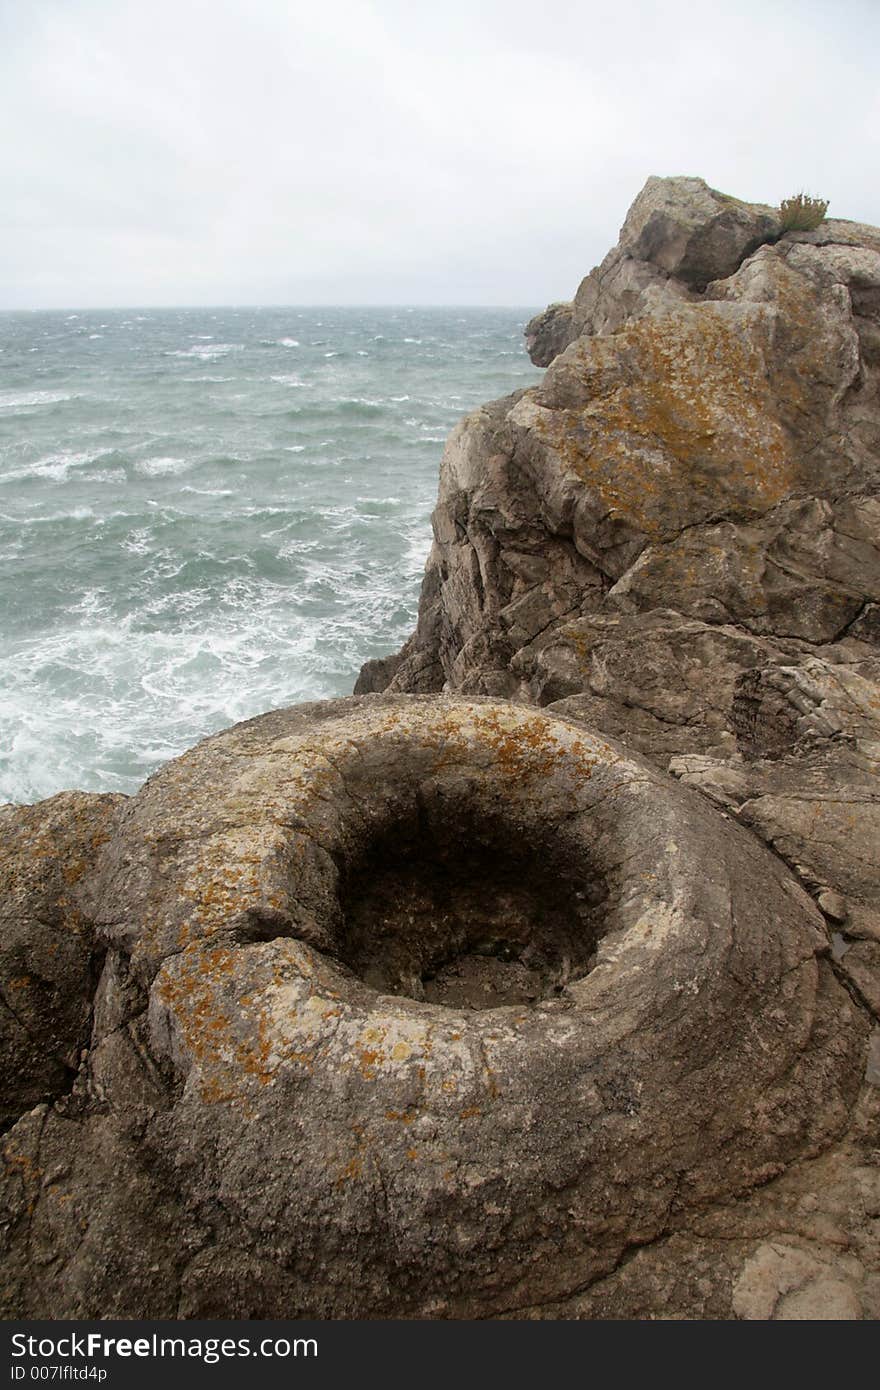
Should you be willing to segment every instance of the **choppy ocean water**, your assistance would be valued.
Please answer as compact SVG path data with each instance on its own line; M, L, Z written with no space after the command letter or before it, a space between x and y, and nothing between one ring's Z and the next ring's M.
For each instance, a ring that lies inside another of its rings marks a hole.
M0 315L0 800L31 801L65 788L134 791L157 766L210 732L274 706L349 693L361 662L399 647L413 627L444 438L465 410L538 379L521 343L526 309L280 309L274 308L15 313Z

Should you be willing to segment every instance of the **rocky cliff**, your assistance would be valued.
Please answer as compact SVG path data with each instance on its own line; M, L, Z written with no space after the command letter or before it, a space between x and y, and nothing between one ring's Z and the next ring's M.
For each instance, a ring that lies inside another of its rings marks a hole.
M552 306L526 329L533 360L549 367L540 385L481 408L463 420L446 445L416 633L398 655L364 667L357 690L476 692L526 702L583 719L705 793L770 842L859 944L850 960L880 957L879 819L876 768L880 719L880 229L829 219L815 231L782 233L773 211L718 194L696 178L651 179L629 210L617 247L584 280L571 304Z
M837 220L784 236L774 212L716 193L698 179L650 179L628 214L619 242L568 303L550 306L526 330L542 383L468 415L447 444L417 630L401 653L365 667L354 699L277 711L215 736L159 771L133 799L67 793L35 806L0 809L3 1158L0 1302L4 1316L875 1318L880 1312L880 796L880 501L880 231Z

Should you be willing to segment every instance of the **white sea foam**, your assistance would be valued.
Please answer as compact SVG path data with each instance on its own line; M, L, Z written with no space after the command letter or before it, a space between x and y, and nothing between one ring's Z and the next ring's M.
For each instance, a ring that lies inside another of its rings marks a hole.
M186 349L169 350L166 355L177 358L195 358L201 360L208 361L223 357L242 348L242 344L221 343L209 345L194 345Z
M85 451L63 451L48 455L34 462L0 474L0 484L6 484L28 478L45 479L56 482L66 481L71 469L81 469L114 452L111 448Z
M20 408L27 408L58 403L73 400L77 398L73 393L60 391L36 390L22 392L8 391L0 391L0 410L14 410Z
M299 340L287 337L286 337L276 340L276 345L288 348L295 348L300 346Z
M41 514L19 520L18 525L33 526L58 522L78 521L92 519L98 520L93 507L82 505L63 511Z
M194 461L171 456L140 460L135 463L135 469L139 474L152 477L158 476L173 475L186 471L193 466Z
M2 382L0 420L7 418L2 467L20 480L1 491L0 546L11 557L0 601L13 620L0 628L0 798L33 799L67 786L133 791L159 763L222 726L280 704L347 693L366 654L397 648L411 631L430 535L439 441L465 407L538 375L500 352L512 348L509 322L474 338L472 314L462 331L448 315L439 330L418 310L403 328L427 350L414 355L402 341L403 310L317 320L313 312L288 312L302 333L302 349L286 351L277 311L245 310L234 326L228 311L128 312L129 335L109 377L96 369L117 346L110 328L101 355L80 352L89 331L100 331L90 314L46 339L40 365L24 355L42 327L17 327L16 378ZM326 353L336 353L315 376L301 365ZM253 350L262 343L267 368L257 373ZM79 392L83 405L52 407ZM494 378L486 347L500 353ZM38 373L53 353L51 379ZM204 389L230 383L230 393Z
M153 537L153 532L151 528L136 528L119 542L121 549L137 555L146 555L150 550Z
M414 526L404 533L406 544L404 559L404 569L408 577L419 576L424 572L426 561L430 546L431 534L429 524L420 523L418 526Z

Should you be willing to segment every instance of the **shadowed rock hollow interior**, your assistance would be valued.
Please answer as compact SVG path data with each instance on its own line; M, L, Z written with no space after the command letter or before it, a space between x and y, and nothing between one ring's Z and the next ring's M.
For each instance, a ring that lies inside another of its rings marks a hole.
M381 827L340 868L340 901L343 917L338 954L368 985L378 990L455 1008L480 1009L529 1004L558 995L569 981L585 975L592 965L608 892L604 876L558 836L517 826L501 815L487 816L469 802L433 805L423 794L410 813Z

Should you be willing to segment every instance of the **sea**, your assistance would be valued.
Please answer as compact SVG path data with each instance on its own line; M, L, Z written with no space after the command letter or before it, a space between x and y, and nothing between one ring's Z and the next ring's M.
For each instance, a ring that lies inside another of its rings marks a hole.
M477 404L533 383L540 376L524 352L522 330L531 308L203 308L0 313L0 801L31 802L65 789L134 792L159 765L219 728L277 706L349 694L363 661L398 649L414 626L444 439L459 417Z

